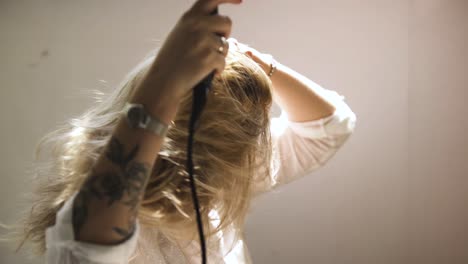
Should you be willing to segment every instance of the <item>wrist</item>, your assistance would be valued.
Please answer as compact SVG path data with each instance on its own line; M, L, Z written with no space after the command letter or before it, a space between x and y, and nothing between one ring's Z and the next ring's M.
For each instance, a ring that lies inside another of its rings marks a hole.
M277 67L279 64L274 58L272 55L268 54L262 54L261 57L260 61L259 59L259 64L266 74L270 77L274 75L274 73L277 69Z
M139 103L143 105L148 112L150 114L154 117L158 118L168 126L175 117L180 103L180 99L173 93L166 89L153 89L158 86L153 86L151 90L140 89L130 98L129 103Z

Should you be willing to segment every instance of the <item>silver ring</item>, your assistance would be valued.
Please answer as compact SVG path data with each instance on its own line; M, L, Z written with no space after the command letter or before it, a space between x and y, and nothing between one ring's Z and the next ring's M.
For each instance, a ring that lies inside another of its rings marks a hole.
M216 50L220 53L223 54L224 52L224 47L226 46L227 42L226 38L223 36L221 36L220 39L222 43L222 45Z

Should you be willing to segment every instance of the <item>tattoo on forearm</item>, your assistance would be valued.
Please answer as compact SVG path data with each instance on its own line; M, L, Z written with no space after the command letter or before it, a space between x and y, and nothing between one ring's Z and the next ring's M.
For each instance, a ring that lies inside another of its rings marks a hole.
M88 218L88 207L91 199L97 199L105 201L108 206L118 203L128 206L131 213L131 217L126 228L120 227L113 227L112 230L118 234L124 239L128 238L134 231L138 205L143 193L150 170L149 164L140 162L133 161L139 150L139 145L135 145L128 155L125 155L124 145L116 138L112 137L106 153L106 158L116 165L117 169L113 172L99 173L92 173L86 181L74 200L72 221L75 235L77 235Z

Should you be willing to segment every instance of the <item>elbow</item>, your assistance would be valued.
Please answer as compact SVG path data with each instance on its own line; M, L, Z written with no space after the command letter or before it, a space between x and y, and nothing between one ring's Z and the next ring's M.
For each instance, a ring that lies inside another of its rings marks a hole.
M354 133L356 125L357 118L355 113L350 110L342 114L335 114L335 118L331 119L328 123L324 125L324 129L327 136L330 140L331 147L336 149L341 147L350 137Z

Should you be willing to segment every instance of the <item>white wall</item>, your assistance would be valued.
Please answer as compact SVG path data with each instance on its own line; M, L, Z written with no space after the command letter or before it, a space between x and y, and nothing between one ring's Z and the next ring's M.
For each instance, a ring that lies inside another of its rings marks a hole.
M278 60L304 74L324 87L342 93L358 118L356 131L347 143L325 167L308 176L260 198L248 220L247 241L255 263L452 263L468 263L468 171L467 110L463 100L468 98L467 80L468 2L461 0L388 0L338 1L298 0L294 1L246 0L242 6L222 6L220 12L231 16L234 22L233 37L260 50L274 55ZM23 175L38 139L60 122L77 115L94 103L86 91L96 89L111 90L129 69L137 63L151 48L161 43L180 15L193 1L172 0L160 1L93 1L1 0L0 5L0 111L2 128L1 147L0 222L12 224L25 207L22 197L31 189L30 180ZM15 254L5 245L0 244L0 263L41 263L40 259L28 260L23 253Z

